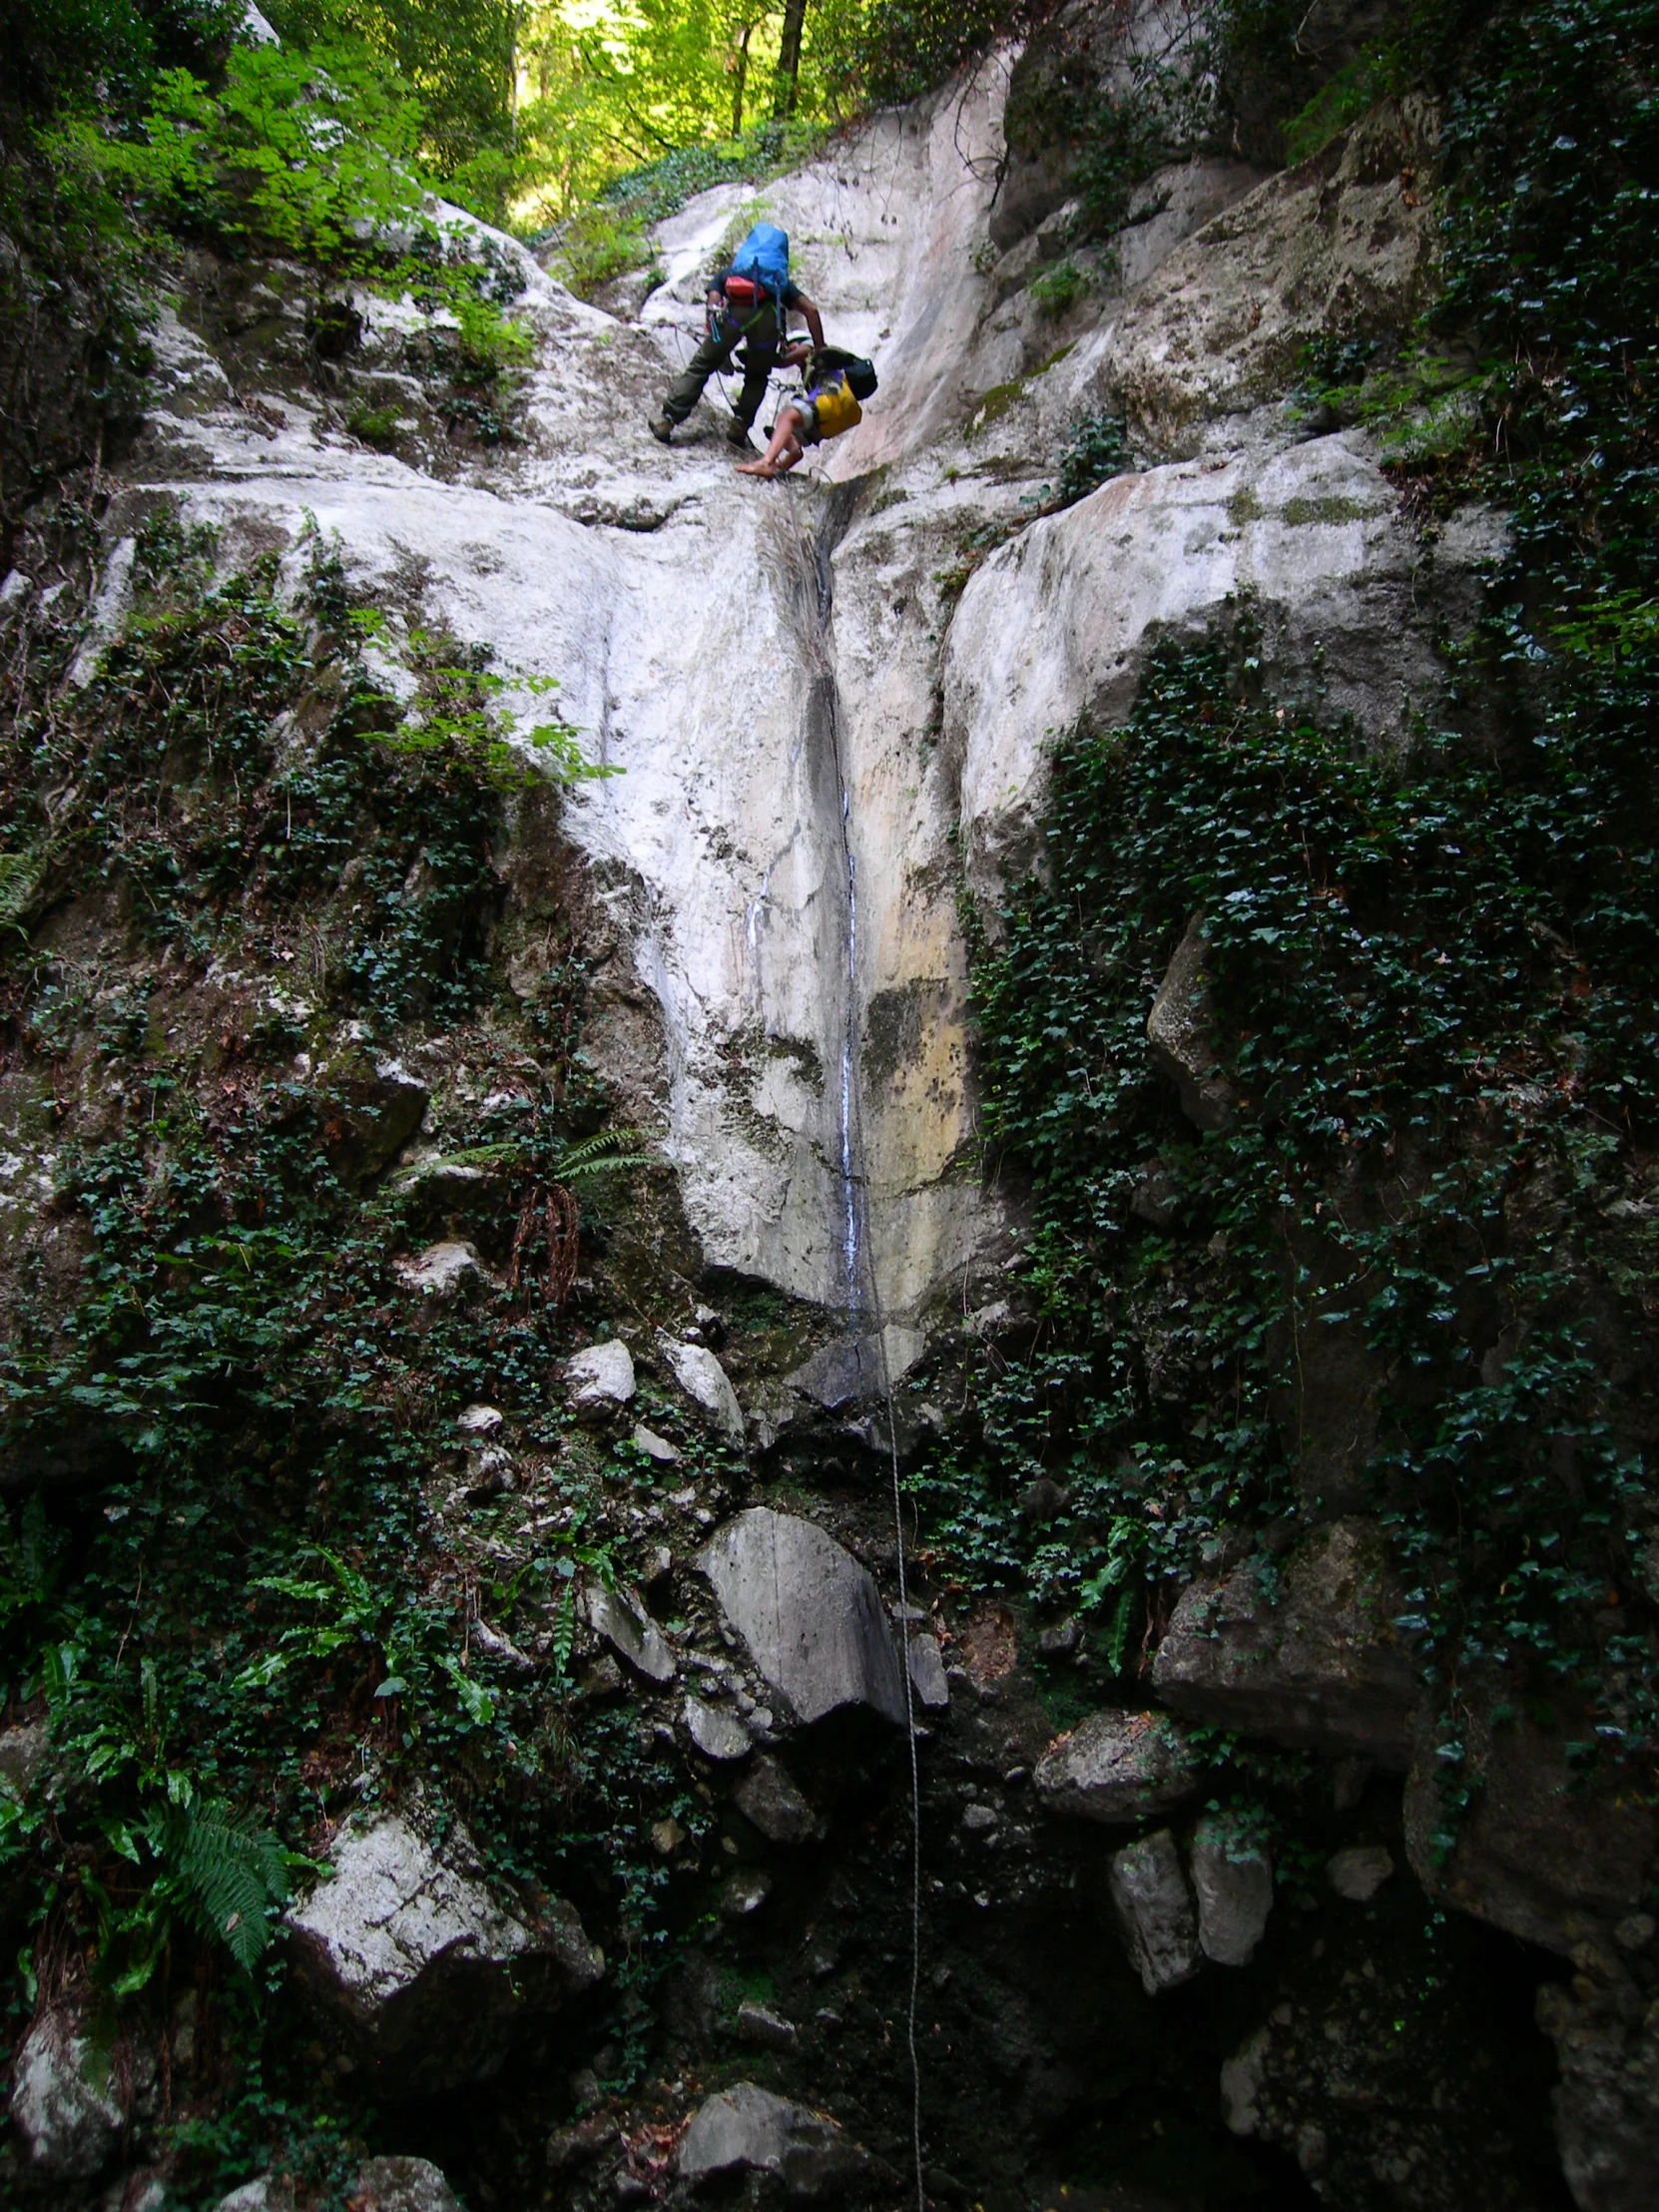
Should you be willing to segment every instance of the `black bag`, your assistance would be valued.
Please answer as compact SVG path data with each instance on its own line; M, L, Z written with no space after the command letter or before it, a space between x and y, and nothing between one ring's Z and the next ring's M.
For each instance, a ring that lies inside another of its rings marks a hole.
M837 372L842 373L853 395L860 403L873 395L878 387L877 375L872 362L866 358L853 355L840 348L826 346L815 352L810 365L809 380L815 381Z

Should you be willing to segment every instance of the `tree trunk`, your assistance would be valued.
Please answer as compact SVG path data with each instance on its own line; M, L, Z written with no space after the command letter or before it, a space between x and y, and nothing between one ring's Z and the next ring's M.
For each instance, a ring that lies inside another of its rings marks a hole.
M774 120L786 120L794 114L797 102L802 43L807 0L785 0L784 15L774 103Z
M745 24L733 64L734 82L731 136L735 139L741 135L748 74L750 42L754 24Z

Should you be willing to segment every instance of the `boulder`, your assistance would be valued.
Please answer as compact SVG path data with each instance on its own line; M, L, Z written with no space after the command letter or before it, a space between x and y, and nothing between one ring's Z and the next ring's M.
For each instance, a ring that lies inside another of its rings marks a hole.
M346 2196L354 2212L463 2212L460 2203L440 2169L422 2158L390 2156L368 2160L353 2179ZM295 2212L296 2194L288 2178L267 2174L248 2182L220 2201L215 2212Z
M937 1638L928 1631L912 1629L906 1641L910 1678L915 1700L928 1710L943 1711L949 1706L949 1687Z
M717 1358L706 1347L682 1342L660 1334L657 1347L681 1388L703 1409L715 1426L734 1442L742 1442L745 1432L745 1419L733 1385Z
M778 2051L793 2051L799 2046L799 2031L794 2022L754 1999L745 1999L739 2005L737 2017L737 2032L740 2040L758 2047Z
M1369 1904L1394 1872L1393 1858L1384 1845L1374 1844L1346 1848L1335 1854L1327 1864L1327 1878L1331 1888L1340 1897L1351 1902Z
M320 1070L324 1142L336 1171L345 1181L362 1182L379 1175L420 1127L428 1101L427 1090L398 1059L375 1060L359 1048L345 1054Z
M1221 1585L1195 1583L1182 1595L1154 1660L1152 1679L1159 1698L1189 1718L1296 1749L1366 1757L1394 1773L1408 1765L1417 1678L1405 1641L1392 1623L1402 1606L1377 1529L1364 1519L1346 1517L1317 1530L1278 1572L1249 1561Z
M1153 1003L1146 1031L1153 1064L1178 1087L1183 1112L1203 1131L1221 1130L1230 1118L1232 1095L1209 1040L1213 1011L1205 966L1206 942L1201 918L1194 916L1172 956Z
M539 1911L503 1904L488 1887L465 1832L452 1830L441 1857L404 1818L389 1813L335 1841L330 1871L288 1915L296 1973L314 2003L351 2030L370 2058L409 2088L441 2088L490 2077L500 2066L521 2012L554 2007L565 1994L590 1986L604 1971L604 1957L587 1939L572 1910L556 1899L544 1899Z
M790 1384L830 1411L877 1398L911 1372L925 1356L927 1341L923 1333L889 1323L878 1333L832 1340L788 1378Z
M262 2175L243 2184L219 2201L214 2212L292 2212L294 2198L292 2188L284 2179L275 2179L269 2175Z
M349 2198L355 2212L462 2212L461 2204L441 2171L427 2160L413 2157L386 2156L369 2160L357 2173Z
M642 1605L594 1580L585 1587L584 1602L589 1625L637 1670L659 1684L671 1681L676 1673L676 1658L670 1643Z
M394 1263L394 1270L401 1285L407 1290L440 1303L448 1303L479 1280L481 1272L477 1251L470 1242L463 1240L443 1240L426 1247L417 1255L399 1257Z
M627 1345L616 1339L585 1348L563 1364L567 1403L573 1412L603 1416L629 1402L636 1392L635 1365Z
M1179 1724L1163 1714L1107 1709L1094 1714L1051 1744L1037 1765L1033 1779L1039 1797L1050 1810L1110 1825L1131 1825L1180 1804L1197 1790L1203 1771Z
M747 1919L759 1912L769 1899L772 1891L772 1878L763 1868L749 1868L734 1872L723 1885L720 1898L720 1910L724 1918L736 1921Z
M733 1802L758 1831L770 1841L781 1845L807 1842L820 1832L817 1814L778 1760L763 1755L741 1779L733 1790Z
M706 2100L693 2116L680 2145L677 2171L691 2186L746 2170L778 2176L789 2198L808 2199L838 2194L870 2178L873 2163L833 2120L742 2081L730 2089Z
M83 2006L66 1999L43 2012L27 2030L13 2063L10 2112L25 2171L39 2180L65 2184L93 2179L107 2164L119 2146L127 2118L110 2041L95 2035Z
M1112 1902L1131 1957L1149 1996L1193 1978L1200 1966L1199 1931L1192 1898L1174 1836L1166 1828L1118 1850L1110 1862L1109 1883Z
M1273 1871L1265 1850L1225 1815L1207 1815L1196 1827L1190 1857L1191 1878L1198 1903L1200 1947L1211 1961L1234 1967L1248 1964L1264 1935L1274 1900Z
M802 1723L812 1723L842 1707L865 1707L900 1725L906 1715L896 1652L872 1576L825 1531L803 1518L759 1507L744 1511L719 1532L698 1558L730 1623L744 1639L758 1668Z
M753 1747L752 1740L738 1715L727 1707L713 1705L689 1694L685 1701L684 1716L687 1729L698 1749L711 1759L721 1762L733 1762L747 1757Z
M0 1729L0 1792L18 1802L26 1801L45 1762L49 1748L49 1728L43 1720Z
M1594 1743L1593 1716L1562 1695L1547 1723L1507 1702L1496 1687L1469 1693L1459 1720L1460 1763L1450 1765L1439 1757L1436 1731L1424 1720L1404 1795L1404 1842L1409 1866L1430 1896L1473 1917L1566 1956L1583 1940L1599 1941L1644 1901L1659 1833L1659 1821L1635 1775L1614 1766L1588 1770L1568 1759L1568 1744ZM1453 1815L1441 1796L1444 1781L1469 1794L1466 1808Z
M1555 2045L1560 2078L1551 2095L1563 2175L1579 2212L1648 2212L1659 2200L1659 2006L1649 2005L1622 1973L1608 1987L1582 1976L1569 1986L1546 1981L1537 1996L1537 2022Z
M633 1431L632 1438L633 1445L648 1457L662 1464L673 1464L679 1461L681 1454L672 1442L644 1425L639 1423Z

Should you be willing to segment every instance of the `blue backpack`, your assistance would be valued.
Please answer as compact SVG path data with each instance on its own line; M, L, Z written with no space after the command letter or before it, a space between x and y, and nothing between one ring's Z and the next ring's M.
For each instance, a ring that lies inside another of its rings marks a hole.
M785 291L789 283L790 249L788 235L775 225L761 223L753 227L735 254L732 266L732 275L750 280L759 292L771 293L782 314Z

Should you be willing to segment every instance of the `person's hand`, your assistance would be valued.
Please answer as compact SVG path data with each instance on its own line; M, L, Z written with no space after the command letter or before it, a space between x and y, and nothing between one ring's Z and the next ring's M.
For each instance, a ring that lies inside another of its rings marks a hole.
M781 365L791 367L797 366L811 358L814 349L807 341L798 341L780 351L779 360Z

